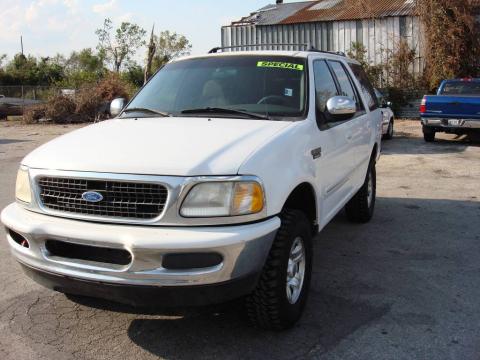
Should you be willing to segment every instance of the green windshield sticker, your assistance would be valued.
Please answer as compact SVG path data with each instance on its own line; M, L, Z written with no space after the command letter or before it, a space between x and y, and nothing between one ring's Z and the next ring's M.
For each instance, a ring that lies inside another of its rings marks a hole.
M304 65L291 63L283 62L262 61L257 62L257 67L274 68L279 68L295 70L302 71L304 70Z

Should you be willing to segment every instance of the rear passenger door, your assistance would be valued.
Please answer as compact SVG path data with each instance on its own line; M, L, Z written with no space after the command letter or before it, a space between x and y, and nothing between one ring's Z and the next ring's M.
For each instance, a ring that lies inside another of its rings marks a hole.
M366 173L366 169L365 167L370 159L373 143L377 139L371 134L375 134L380 138L382 133L381 129L383 117L374 89L361 65L353 63L349 63L349 66L358 82L360 86L360 92L362 93L365 103L365 107L370 111L365 122L362 123L361 132L361 146L357 155L359 164L364 165L365 171Z
M349 71L343 62L339 61L329 60L329 64L336 78L341 95L348 97L356 102L357 111L353 118L349 120L349 130L348 139L349 145L348 152L352 162L350 176L354 184L355 189L358 189L363 183L364 178L362 162L361 158L363 158L365 152L370 142L369 135L372 133L368 130L369 126L368 116L361 96Z

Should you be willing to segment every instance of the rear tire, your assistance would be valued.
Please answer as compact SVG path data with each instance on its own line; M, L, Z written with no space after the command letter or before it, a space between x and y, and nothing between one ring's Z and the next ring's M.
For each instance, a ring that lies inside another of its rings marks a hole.
M434 142L435 140L435 135L436 135L435 131L424 126L423 129L424 140L427 142Z
M249 320L254 326L268 330L281 331L292 327L300 318L307 300L309 290L312 267L312 243L311 224L303 212L292 209L285 209L281 216L281 226L278 231L255 290L245 298L245 306Z
M353 198L346 204L346 211L349 221L357 223L367 223L372 219L374 211L376 199L376 167L375 160L372 159L369 166L364 184Z

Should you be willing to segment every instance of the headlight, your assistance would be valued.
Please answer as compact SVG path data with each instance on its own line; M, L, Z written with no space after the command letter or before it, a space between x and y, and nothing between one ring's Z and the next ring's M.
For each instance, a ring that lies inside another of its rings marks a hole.
M17 175L16 188L16 198L20 201L26 203L31 203L32 198L28 168L22 166L18 171Z
M209 182L198 184L191 189L182 205L180 213L185 217L217 217L236 216L254 214L263 210L264 206L264 195L262 187L259 183L252 181L243 181L239 182Z

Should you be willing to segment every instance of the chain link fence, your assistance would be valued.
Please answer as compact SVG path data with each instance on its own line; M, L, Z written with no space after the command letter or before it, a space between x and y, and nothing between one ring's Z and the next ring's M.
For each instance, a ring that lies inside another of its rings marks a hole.
M0 98L11 98L27 100L31 100L46 101L50 95L59 90L55 87L47 86L0 86Z

